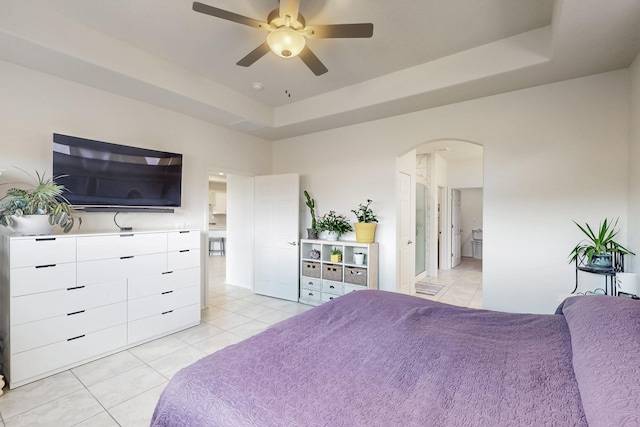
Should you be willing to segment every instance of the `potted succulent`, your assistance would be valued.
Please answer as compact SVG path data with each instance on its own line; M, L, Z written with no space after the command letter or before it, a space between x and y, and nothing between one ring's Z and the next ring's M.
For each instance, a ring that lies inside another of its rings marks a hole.
M331 262L337 263L342 261L342 251L338 248L333 247L331 251L331 255L330 258Z
M360 243L370 243L374 242L375 238L376 223L378 222L377 218L370 206L372 199L367 199L367 204L360 204L357 209L351 210L355 215L358 221L354 224L356 236L356 241Z
M591 268L605 270L613 268L612 254L615 253L636 255L614 240L619 231L616 228L618 221L612 222L605 218L600 224L595 233L589 224L581 225L573 221L586 236L586 238L577 244L570 253L570 263L575 262L586 262L586 265Z
M315 200L310 197L309 193L305 189L304 193L306 200L306 206L309 208L311 217L311 228L307 228L308 239L317 239L317 223L315 215Z
M335 210L328 213L317 219L317 231L326 231L326 240L338 240L339 237L345 233L353 230L351 223L348 222L345 216L336 214Z
M15 231L24 234L50 234L54 225L61 226L65 233L71 230L75 222L72 212L73 208L63 195L65 187L56 183L54 178L48 178L36 171L36 176L34 177L26 172L33 179L34 183L30 189L24 189L11 187L0 201L0 224L11 228Z

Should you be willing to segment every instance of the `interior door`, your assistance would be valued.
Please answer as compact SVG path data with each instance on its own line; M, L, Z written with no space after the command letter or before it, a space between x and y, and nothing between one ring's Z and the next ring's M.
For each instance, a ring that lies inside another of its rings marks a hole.
M415 256L413 242L415 239L415 228L412 222L412 218L411 195L413 191L411 176L402 172L398 172L397 177L397 187L398 225L398 253L399 281L396 287L398 292L408 294L412 294L414 290L413 285L415 274Z
M299 177L296 173L279 175L261 176L255 177L255 269L254 292L262 295L294 301L298 300L299 291L298 284L298 262L299 252L298 248L299 234Z
M461 263L461 232L462 234L461 225L461 191L454 188L451 192L452 196L451 205L452 203L451 218L451 224L452 236L451 240L452 244L452 268Z

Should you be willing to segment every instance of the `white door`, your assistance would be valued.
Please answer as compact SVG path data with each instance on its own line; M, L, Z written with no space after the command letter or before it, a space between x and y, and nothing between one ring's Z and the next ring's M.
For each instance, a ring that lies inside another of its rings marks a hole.
M298 261L299 221L299 177L296 173L279 175L261 176L255 177L255 208L254 212L255 236L255 270L254 293L294 301L298 301L298 274L299 270Z
M451 239L452 247L452 268L460 264L461 260L461 191L453 188L452 195L451 225L452 235Z
M412 294L414 290L413 283L415 276L415 256L413 244L415 237L415 228L412 224L412 214L411 199L412 189L411 176L402 172L398 172L397 177L397 187L398 225L398 262L399 276L396 288L399 293Z

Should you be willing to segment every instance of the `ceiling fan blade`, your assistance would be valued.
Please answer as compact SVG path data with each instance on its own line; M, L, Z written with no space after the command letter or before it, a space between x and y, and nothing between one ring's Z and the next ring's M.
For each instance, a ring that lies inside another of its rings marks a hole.
M310 39L327 38L370 38L373 34L373 23L358 23L356 24L317 25L310 25L305 27L304 32L305 36Z
M247 67L251 65L270 51L270 46L265 42L259 46L239 61L236 64L240 66Z
M300 59L307 65L316 76L319 76L327 72L328 70L325 66L311 50L308 46L305 46L299 55Z
M279 0L280 5L279 6L279 15L281 19L285 20L288 15L293 21L297 20L299 12L299 6L300 0Z
M193 2L193 10L205 14L241 24L256 28L263 29L270 28L267 23L237 14L205 4L198 2Z

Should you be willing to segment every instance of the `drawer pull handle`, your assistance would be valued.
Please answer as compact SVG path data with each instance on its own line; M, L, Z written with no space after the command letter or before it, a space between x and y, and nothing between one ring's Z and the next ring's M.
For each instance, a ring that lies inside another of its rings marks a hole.
M189 230L185 230L183 231L179 231L180 234L187 234L191 232Z
M335 289L335 286L331 285L328 287L331 289Z
M85 334L82 335L81 335L71 338L67 339L68 342L71 341L85 337Z
M358 272L351 271L352 276L354 274L359 276L362 275L362 272L358 271Z
M45 268L57 267L56 266L56 264L50 264L46 265L41 265L35 266L36 269Z
M41 241L55 241L56 239L55 237L52 237L48 238L36 238L35 240L36 242Z
M167 274L171 274L174 272L172 271L169 271L161 273L164 275Z
M173 310L168 310L170 311L166 311L161 314L163 315L168 314L173 312Z
M311 281L310 282L309 280L308 285L312 285L315 283Z
M174 290L169 290L171 291L167 291L160 293L163 295L169 294L174 292L172 291Z
M178 251L181 253L187 252L191 251L188 249L184 249L186 250L182 250Z
M83 285L79 286L67 288L67 291L76 290L86 288L84 287L86 286Z
M133 234L120 234L120 237L132 237L135 235Z
M119 258L122 260L127 259L131 259L135 257L133 256L124 256Z
M309 296L313 296L315 295L311 292L307 295Z
M68 313L67 316L70 316L83 313L86 311L84 310L79 310L81 311L71 312L73 313Z

